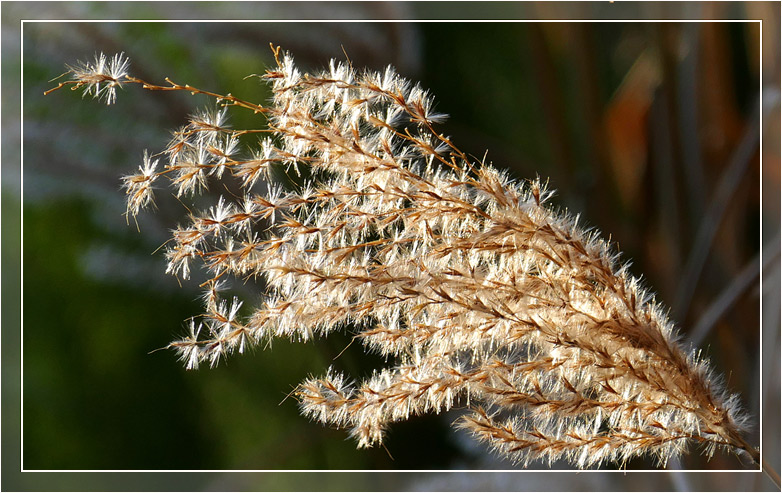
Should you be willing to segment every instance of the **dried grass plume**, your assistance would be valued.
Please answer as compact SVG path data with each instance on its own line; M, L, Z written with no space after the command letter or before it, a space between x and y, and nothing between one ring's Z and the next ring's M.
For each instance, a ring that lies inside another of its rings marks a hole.
M384 72L360 71L336 60L315 75L299 72L291 56L274 47L277 64L261 78L272 87L273 100L261 104L172 82L156 85L127 75L129 65L123 54L70 68L71 80L60 82L112 104L121 85L138 84L149 90L183 91L210 96L220 104L194 114L160 154L145 155L137 173L123 178L129 216L152 204L156 182L166 177L176 195L186 200L222 180L234 182L244 196L223 195L207 210L192 213L177 227L167 248L168 272L187 280L197 267L210 273L203 292L205 315L190 324L188 336L169 344L191 370L278 337L305 341L348 326L367 350L387 356L392 365L360 381L332 370L299 384L295 394L306 417L348 430L361 448L381 444L388 426L414 415L465 408L458 424L508 458L521 463L565 459L580 468L611 462L621 464L636 456L652 455L662 464L696 444L710 454L718 447L744 454L759 463L759 452L742 438L747 421L736 396L727 394L702 358L684 350L665 311L629 272L608 243L573 217L546 205L551 193L540 181L516 182L489 164L469 158L435 127L445 116L435 111L432 96L388 67ZM269 287L263 302L249 317L239 317L241 301L222 294L231 279L263 278ZM263 115L267 124L256 129L232 129L227 122L227 110L237 107ZM272 183L269 173L275 166L302 173L304 184L291 190ZM239 141L248 133L262 136L247 150Z

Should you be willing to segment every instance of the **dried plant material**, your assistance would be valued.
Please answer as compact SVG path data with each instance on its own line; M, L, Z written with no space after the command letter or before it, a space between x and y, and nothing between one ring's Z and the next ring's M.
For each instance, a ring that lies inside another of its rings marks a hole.
M243 197L221 196L208 210L193 213L174 232L167 250L168 272L187 279L194 268L204 267L211 277L204 285L205 315L190 324L189 336L170 344L190 370L279 337L305 341L349 326L367 350L386 356L394 364L359 383L329 368L324 377L304 381L295 391L303 413L321 423L347 429L361 448L381 444L388 426L411 416L463 407L468 411L457 423L509 459L522 463L565 459L580 468L652 454L662 464L696 444L710 454L719 447L759 460L759 452L742 439L747 419L735 397L726 393L701 357L684 351L665 312L597 233L578 224L578 219L546 205L551 193L537 180L518 184L487 163L471 160L433 127L445 118L434 110L433 98L419 86L403 79L390 67L381 73L356 71L351 65L332 61L328 69L314 75L299 72L291 56L275 49L276 66L261 77L271 85L274 99L263 105L174 83L158 86L124 74L115 83L137 83L150 90L176 90L211 96L223 106L194 114L159 155L145 156L138 174L124 178L130 216L152 203L153 183L164 175L180 198L199 194L215 180L230 180L244 192ZM239 317L242 301L221 295L230 279L263 278L269 287L262 304L247 318ZM281 165L305 176L303 185L292 191L269 185L263 195L253 190L258 181L268 182L271 168ZM227 126L227 109L236 106L265 115L268 128L235 131ZM100 92L90 75L73 69L74 80L61 83ZM267 130L254 149L241 151L239 136Z

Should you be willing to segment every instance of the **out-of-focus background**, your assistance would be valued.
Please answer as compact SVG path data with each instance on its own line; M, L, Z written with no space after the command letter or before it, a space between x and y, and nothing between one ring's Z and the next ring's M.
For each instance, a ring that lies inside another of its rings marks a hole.
M391 63L404 77L419 82L436 96L437 110L451 115L441 127L461 149L521 178L545 177L558 192L554 203L573 212L611 238L678 322L685 344L701 349L755 419L748 440L760 444L760 415L764 413L764 457L779 470L779 4L686 3L681 18L766 19L762 33L758 22L477 22L299 23L259 22L31 22L8 24L21 4L4 5L3 43L23 43L21 66L3 68L23 75L23 135L3 131L5 149L23 139L23 168L3 166L3 242L23 231L21 252L3 245L4 268L22 255L22 376L4 360L4 374L23 382L21 456L26 470L378 470L515 469L449 426L459 412L418 418L392 426L385 449L357 450L344 431L327 429L302 417L289 393L300 380L334 365L362 376L376 362L355 346L341 354L350 336L301 344L284 341L226 361L217 368L186 372L170 351L150 352L182 334L185 319L201 312L197 283L167 277L160 247L187 209L165 193L159 193L158 212L141 214L138 226L126 223L120 177L137 169L145 148L157 153L190 113L210 102L184 94L150 93L134 85L121 90L111 108L66 89L43 97L68 64L122 51L131 59L131 74L153 82L173 80L263 103L270 93L255 77L273 63L269 42L291 51L302 69L314 70L347 53L354 66L380 69ZM328 4L248 3L65 3L45 4L48 19L319 18L416 18L436 15L432 4L358 3ZM453 475L408 475L394 484L403 489L527 489L570 488L572 476L535 476L520 487L510 475ZM676 472L658 475L655 489L765 489L770 483L759 475L708 476ZM697 448L670 467L685 470L749 469L751 464L723 452L708 459ZM556 19L566 14L555 4L510 4L500 5L497 16ZM586 474L577 479L581 489L635 488L625 475ZM283 484L221 476L203 488L249 488ZM638 3L632 18L677 18L674 7ZM230 116L237 127L262 126L264 120L236 109ZM608 12L608 3L576 5L583 17ZM627 469L654 469L652 459L628 463ZM767 149L760 167L760 121ZM4 278L5 293L20 290Z

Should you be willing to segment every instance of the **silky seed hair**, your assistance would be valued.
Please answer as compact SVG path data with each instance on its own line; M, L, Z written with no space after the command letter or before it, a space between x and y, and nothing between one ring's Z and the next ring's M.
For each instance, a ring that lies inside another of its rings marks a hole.
M160 153L145 152L137 173L122 178L129 219L153 205L156 186L163 177L180 200L191 200L223 181L242 191L240 195L220 194L212 206L189 213L166 244L167 272L187 281L195 269L209 274L203 288L204 314L189 321L186 335L168 345L191 370L281 337L304 342L348 326L366 350L386 357L390 364L361 381L330 369L301 383L294 392L303 415L323 424L346 429L360 448L381 445L389 426L412 416L464 409L456 424L487 444L501 456L521 464L565 460L581 469L609 462L621 465L638 456L652 456L660 466L695 445L711 456L718 447L759 461L759 452L743 439L748 419L737 398L721 387L705 359L684 349L665 310L631 273L609 244L575 217L548 205L552 193L541 180L515 181L492 165L466 156L436 126L445 120L427 90L399 76L391 66L380 72L356 70L351 64L332 60L326 69L313 74L300 72L290 54L273 47L276 64L260 78L272 88L272 100L262 104L174 83L153 84L128 75L129 61L121 54L68 68L71 77L46 93L68 86L111 105L122 85L137 84L149 90L190 92L211 97L215 104L192 114ZM240 316L242 301L229 294L230 280L262 279L268 288L249 316ZM227 113L244 110L259 115L257 129L232 129ZM270 174L281 166L304 182L290 191L274 183ZM249 135L258 138L247 148L239 141Z

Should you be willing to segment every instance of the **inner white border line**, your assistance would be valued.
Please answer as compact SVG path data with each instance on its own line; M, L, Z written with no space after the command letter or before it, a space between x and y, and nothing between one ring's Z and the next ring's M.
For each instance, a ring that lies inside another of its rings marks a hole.
M472 470L465 469L427 470L228 470L219 469L199 470L135 470L131 469L93 470L24 469L24 320L24 249L23 245L24 237L24 187L23 183L24 143L24 23L236 23L260 24L265 23L549 23L758 23L760 27L759 72L760 107L759 146L760 177L759 182L761 204L763 196L762 178L763 174L763 19L634 19L630 20L622 19L561 19L557 20L513 19L398 19L394 20L374 19L281 19L277 20L213 19L21 19L20 39L20 79L21 83L20 104L21 146L20 179L22 203L20 210L21 259L20 266L21 307L20 338L20 414L21 418L20 441L20 472L63 473L101 472L105 473L194 472L225 473L269 472L290 473L384 473L407 473L411 472L426 473L450 473L477 472L496 473L500 472L549 473L555 472L584 473L672 473L667 469L631 470L559 469L537 470L522 469ZM759 444L761 465L763 460L763 340L762 295L763 279L761 262L760 282L759 355ZM675 470L679 472L696 473L730 472L751 473L762 472L762 465L757 469L737 469L715 470L709 469L687 470ZM760 220L760 258L763 259L763 223L761 214Z

